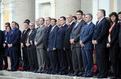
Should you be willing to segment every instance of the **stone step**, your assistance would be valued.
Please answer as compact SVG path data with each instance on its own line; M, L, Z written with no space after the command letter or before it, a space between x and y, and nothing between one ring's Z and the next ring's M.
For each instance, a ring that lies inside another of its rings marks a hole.
M25 78L25 79L96 79L96 78L90 77L90 78L84 78L84 77L76 77L76 76L65 76L65 75L50 75L50 74L40 74L41 73L23 72L23 71L15 71L15 72L11 72L11 71L5 71L4 69L3 71L0 71L0 75L1 75L0 79L9 79L9 77L15 77L15 78L10 78L10 79L24 79ZM8 77L8 78L2 78L2 77ZM110 79L110 78L104 78L104 79ZM17 78L16 78L17 77Z

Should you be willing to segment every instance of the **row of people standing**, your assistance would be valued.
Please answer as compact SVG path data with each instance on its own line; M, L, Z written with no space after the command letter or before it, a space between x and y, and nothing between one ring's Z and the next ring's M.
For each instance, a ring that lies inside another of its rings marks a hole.
M95 77L101 78L105 78L108 76L109 64L109 51L110 53L110 58L111 64L113 68L114 78L118 78L120 74L120 64L119 55L120 51L119 50L120 40L120 36L119 32L120 26L118 22L118 14L114 12L109 15L111 23L105 18L106 12L105 14L105 10L101 9L99 9L97 13L97 16L98 20L95 26L92 22L93 17L91 13L86 14L84 20L82 18L84 13L80 10L76 11L77 23L74 22L73 17L72 15L68 15L67 17L61 16L58 23L58 27L57 24L57 20L54 18L51 19L50 17L37 19L36 22L37 28L35 28L35 24L33 22L25 21L24 24L24 31L22 32L21 43L22 50L23 56L23 71L31 71L37 73L43 73L54 74L65 75L67 74L71 76L75 76L92 77L93 75L93 51L95 48L96 55L97 67L99 71L98 75ZM4 41L8 47L8 51L10 56L9 60L11 60L11 68L8 69L15 72L18 68L18 51L20 44L20 32L16 27L16 22L12 22L12 27L13 29L8 32L7 39L5 40ZM66 21L67 20L69 24L67 26ZM10 29L10 26L7 26L7 29ZM4 48L5 47L5 43L3 43ZM44 21L45 23L47 25L44 25Z

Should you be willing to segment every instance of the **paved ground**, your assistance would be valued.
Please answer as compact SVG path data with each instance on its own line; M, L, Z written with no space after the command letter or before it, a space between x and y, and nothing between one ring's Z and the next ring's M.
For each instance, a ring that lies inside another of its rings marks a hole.
M26 72L19 72L21 71L12 72L8 71L10 72L6 71L0 71L0 79L98 79L96 78L91 77L89 78L80 77L72 76L59 75L55 75L43 74L38 73ZM109 78L103 78L106 79L111 79Z

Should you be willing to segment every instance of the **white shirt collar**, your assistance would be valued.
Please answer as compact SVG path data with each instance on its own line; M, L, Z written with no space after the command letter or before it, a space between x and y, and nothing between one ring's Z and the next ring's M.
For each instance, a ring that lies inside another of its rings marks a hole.
M39 26L41 27L45 26L43 25L45 24L41 25Z
M82 19L78 21L79 22L83 21L82 20Z
M91 21L87 23L88 25L93 21Z
M61 25L64 27L65 25L66 24Z
M51 24L48 25L48 26L49 27Z
M70 26L73 22L73 21L70 23L69 22Z
M104 17L99 20L100 22Z

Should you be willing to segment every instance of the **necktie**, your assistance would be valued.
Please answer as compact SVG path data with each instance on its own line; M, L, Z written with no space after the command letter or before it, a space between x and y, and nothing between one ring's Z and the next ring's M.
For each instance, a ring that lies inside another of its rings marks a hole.
M27 28L24 32L24 34L25 34L28 29Z
M69 23L68 28L70 28L70 24Z
M48 29L48 26L45 28Z
M101 21L100 19L98 22L98 25Z
M28 35L27 39L27 43L29 43L29 37L32 32L32 30L31 30Z
M53 31L54 27L54 25L51 30L51 33Z
M60 28L61 30L63 26L61 26Z

